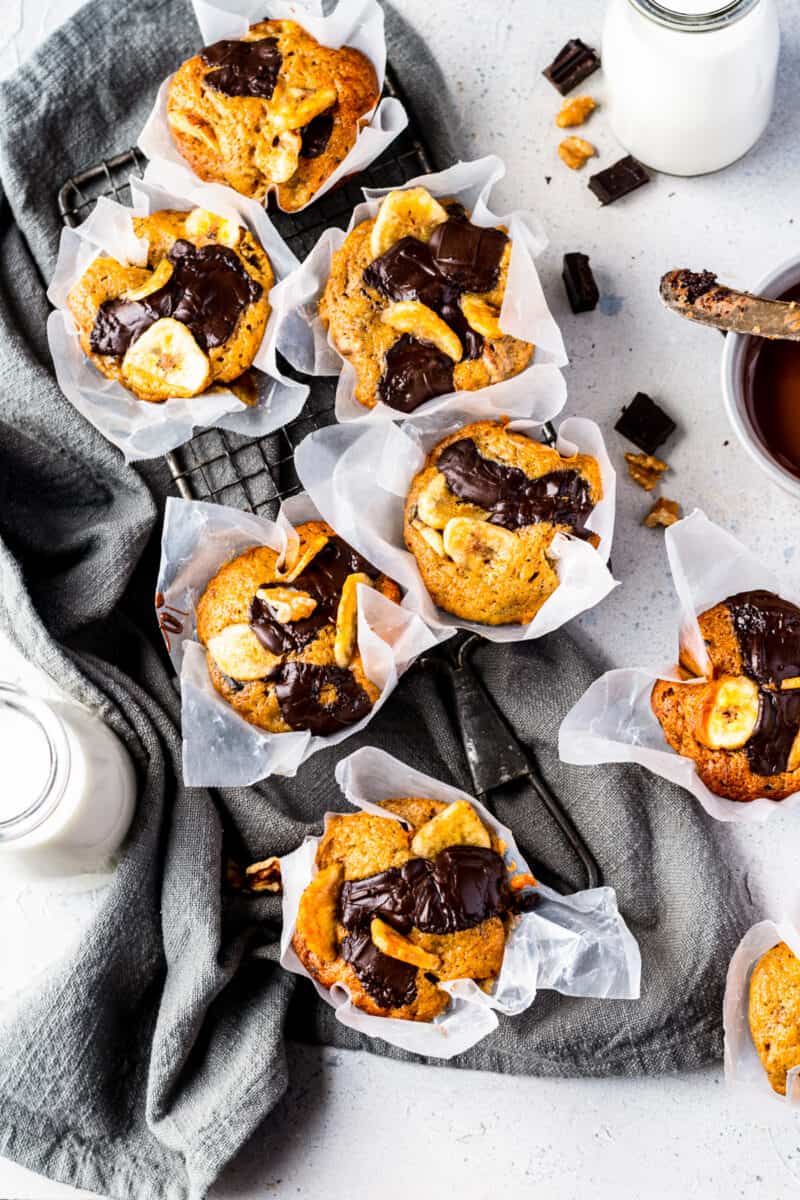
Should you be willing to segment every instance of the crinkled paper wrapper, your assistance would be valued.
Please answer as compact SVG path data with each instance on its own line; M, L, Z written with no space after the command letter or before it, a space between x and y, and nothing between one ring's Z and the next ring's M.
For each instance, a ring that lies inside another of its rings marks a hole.
M501 216L488 208L492 187L506 174L502 159L492 155L473 162L461 162L441 172L417 177L398 187L362 190L366 201L355 208L347 231L376 214L382 197L392 191L422 186L437 198L455 198L471 211L471 222L482 227L506 226L512 243L508 280L500 315L502 331L536 345L533 364L513 378L480 390L488 410L496 416L506 415L546 422L562 410L566 399L566 387L560 368L568 362L561 333L549 309L534 262L548 242L540 222L530 212L516 211ZM278 348L295 368L309 375L340 375L336 395L336 416L339 421L366 419L416 420L430 413L456 408L463 402L464 392L453 392L427 401L408 415L379 402L370 410L355 400L356 373L354 367L338 354L319 317L316 308L330 274L333 255L343 244L346 234L334 228L326 230L296 273L276 290L275 305L279 313Z
M437 640L421 619L365 585L358 588L358 646L368 678L382 690L379 699L365 719L332 736L317 736L305 731L270 734L246 722L215 690L208 673L205 648L196 641L195 608L209 581L221 566L254 545L266 545L283 555L288 545L298 539L293 527L320 516L308 497L301 495L285 501L275 522L216 504L167 498L156 599L157 618L169 653L181 681L184 779L187 786L241 787L275 774L291 776L314 752L337 744L364 727L385 702L404 670Z
M762 1105L767 1096L789 1108L797 1109L800 1105L800 1066L792 1068L787 1074L786 1096L781 1096L773 1090L757 1052L751 1036L748 1017L750 980L753 969L764 954L780 942L786 942L795 955L800 957L800 933L792 923L765 920L750 928L739 944L732 958L728 969L723 1006L725 1037L725 1078L729 1085L749 1089L754 1100Z
M193 8L202 35L196 51L219 40L243 37L250 25L269 18L297 21L321 44L331 48L349 46L362 52L373 64L381 90L385 80L386 48L383 12L377 0L341 0L330 15L323 17L318 0L303 3L290 0L229 0L219 7L199 0L193 0ZM304 208L308 207L343 180L362 171L378 158L407 126L408 118L402 105L395 97L383 97L359 132L355 145ZM138 139L138 146L151 160L164 162L179 168L196 183L198 178L176 148L167 123L167 96L172 79L171 75L161 85L154 106ZM273 193L277 203L277 189L273 187L268 194Z
M671 749L649 703L654 682L662 678L680 685L693 681L682 680L674 664L661 669L648 667L611 670L594 682L565 718L560 729L559 751L562 761L582 765L606 762L634 762L689 790L711 816L724 822L762 822L779 808L792 808L798 803L799 791L781 802L762 797L750 802L738 802L716 795L701 781L693 761ZM800 602L764 565L731 535L711 522L700 509L666 530L666 549L679 602L680 642L690 650L694 661L703 667L709 661L696 617L732 594L762 588L779 594L795 603Z
M489 995L472 980L455 980L440 985L453 999L447 1011L428 1023L368 1015L351 1003L347 989L338 983L329 991L312 980L319 996L335 1009L338 1022L407 1051L434 1058L448 1059L469 1049L498 1026L497 1011L513 1017L529 1007L539 989L553 989L565 995L611 999L639 998L641 961L638 945L619 912L613 888L603 887L563 896L539 884L537 908L516 918L507 942L501 973ZM511 876L529 872L511 832L474 798L413 769L379 749L368 747L357 751L336 765L336 779L347 800L355 807L392 820L398 818L375 806L385 799L413 795L450 803L461 798L470 802L490 830L505 843L504 859ZM311 978L291 946L301 894L315 873L315 857L320 838L311 837L281 861L283 889L283 925L281 941L281 963L289 971Z
M493 642L526 640L547 634L602 600L617 585L607 566L613 533L615 502L615 474L596 423L583 418L567 418L560 427L557 447L562 454L587 453L598 458L605 492L586 525L601 538L598 549L581 539L557 533L548 552L556 561L560 584L528 625L490 625L462 620L437 608L427 591L413 555L403 545L403 517L406 498L414 476L422 469L428 452L445 437L470 422L490 418L482 393L461 393L459 410L448 408L421 421L399 425L383 421L372 425L334 425L315 432L304 440L295 453L295 466L306 490L330 524L373 563L397 581L404 590L403 607L420 615L431 628L441 633L466 628ZM509 428L538 439L542 428L532 421L511 421Z
M75 407L131 461L160 456L189 439L196 427L219 426L250 437L262 436L285 425L300 413L308 394L308 387L282 375L276 361L277 316L273 308L253 364L259 399L255 406L244 405L227 386L219 385L193 398L171 398L159 404L140 400L117 381L105 378L82 351L75 322L67 307L67 294L97 256L108 255L128 265L146 266L148 239L135 236L132 218L168 208L186 212L198 206L239 222L250 230L267 253L278 282L297 266L297 261L259 205L217 185L196 185L190 180L170 179L167 173L150 164L143 180L131 179L133 207L128 208L101 196L89 217L79 227L62 231L56 270L47 294L55 309L48 318L47 336L60 388ZM190 185L179 191L181 182Z

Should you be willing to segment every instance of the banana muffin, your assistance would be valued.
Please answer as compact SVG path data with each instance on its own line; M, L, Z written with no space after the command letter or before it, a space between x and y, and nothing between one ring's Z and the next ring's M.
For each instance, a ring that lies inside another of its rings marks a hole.
M791 1069L800 1065L800 962L786 943L782 942L770 949L760 958L751 975L749 990L749 1023L752 1039L773 1090L782 1095L786 1094L786 1075Z
M381 692L366 676L357 645L357 585L373 587L395 602L401 597L397 585L376 570L320 520L297 526L299 543L290 561L280 564L277 552L268 547L254 546L223 566L209 582L197 606L197 636L206 648L209 674L216 691L248 722L272 733L306 730L319 735L333 734L367 716Z
M235 222L198 207L188 212L164 210L132 219L136 236L149 239L147 267L127 266L110 257L96 257L68 294L67 304L75 320L83 352L105 377L119 382L142 401L161 402L172 397L195 397L216 384L234 384L251 366L263 338L270 312L269 293L275 278L268 256L250 232ZM240 396L247 403L244 384Z
M745 803L761 796L780 801L800 788L800 609L770 592L757 590L730 596L697 618L708 653L710 670L702 682L679 684L659 679L653 687L651 703L670 747L694 761L700 779L715 794ZM687 680L704 675L683 646L678 661Z
M530 364L535 347L501 332L499 320L510 263L511 242L504 230L473 226L465 209L455 201L438 202L423 186L390 193L382 201L376 217L357 224L333 258L330 275L319 304L319 315L339 353L353 365L357 374L356 399L368 409L380 401L401 412L409 413L431 398L458 390L476 390L517 374Z
M174 142L195 173L204 180L225 183L243 195L261 200L274 185L281 208L294 212L309 202L354 146L359 132L379 100L378 81L372 64L362 53L349 47L333 49L324 46L292 20L265 20L251 26L243 38L216 42L182 64L174 76L168 92L167 119Z
M431 451L422 470L414 478L404 508L404 542L414 556L428 592L438 607L462 619L493 625L529 623L559 584L556 563L547 555L554 536L560 531L597 545L600 539L585 528L587 520L604 493L598 461L588 454L565 458L557 451L509 429L501 422L484 421L467 425L444 439Z
M437 986L442 981L469 977L488 989L501 971L511 904L505 865L491 834L467 800L446 804L416 796L385 801L381 807L401 818L402 822L364 812L332 817L315 855L317 872L301 896L293 940L294 949L311 976L327 989L338 983L348 988L353 1005L373 1015L428 1022L448 1007L451 998Z

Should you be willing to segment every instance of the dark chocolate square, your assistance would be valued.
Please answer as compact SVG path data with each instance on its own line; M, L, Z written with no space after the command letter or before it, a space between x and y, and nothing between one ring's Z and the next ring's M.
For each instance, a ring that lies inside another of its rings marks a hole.
M658 449L676 429L676 422L646 394L638 391L631 403L623 409L622 413L614 428L635 445L648 454L654 454Z
M562 275L570 305L575 314L594 310L599 300L599 292L591 269L589 256L581 252L573 252L564 254Z
M591 176L588 182L588 187L604 206L620 199L639 187L649 182L650 176L642 164L632 156L628 155L606 169Z
M566 95L575 87L600 67L600 59L596 51L578 38L569 40L552 62L542 73L548 79L561 95Z

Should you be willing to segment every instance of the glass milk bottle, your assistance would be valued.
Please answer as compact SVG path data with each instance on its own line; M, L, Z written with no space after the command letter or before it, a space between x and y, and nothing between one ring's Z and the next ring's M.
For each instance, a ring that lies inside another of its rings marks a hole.
M10 684L0 683L0 762L3 768L0 789L0 869L6 863L38 875L57 876L104 869L122 842L133 818L136 798L136 783L131 760L121 742L105 724L86 710L70 702L47 703Z
M641 162L659 171L686 176L716 171L744 155L764 132L772 110L780 39L774 0L663 0L610 0L603 33L602 61L607 83L610 124L620 143Z

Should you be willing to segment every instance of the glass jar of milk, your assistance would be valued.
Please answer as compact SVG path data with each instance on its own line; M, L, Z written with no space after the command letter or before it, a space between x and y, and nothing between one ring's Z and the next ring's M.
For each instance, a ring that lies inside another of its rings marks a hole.
M663 0L610 0L603 33L602 62L607 82L609 116L614 133L625 148L645 164L661 172L687 176L716 171L744 155L763 133L772 111L779 47L779 28L774 0Z
M65 875L104 869L119 847L131 823L136 801L136 783L131 760L118 738L102 721L74 703L45 702L8 683L0 686L0 767L3 776L0 791L0 859L45 876Z

